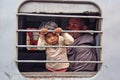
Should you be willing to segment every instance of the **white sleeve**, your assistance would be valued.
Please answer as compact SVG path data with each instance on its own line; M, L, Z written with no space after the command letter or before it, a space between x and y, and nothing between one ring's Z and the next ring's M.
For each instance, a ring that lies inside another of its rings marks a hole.
M44 39L40 37L39 37L38 41L37 46L45 46L45 42L46 43ZM41 50L45 50L47 48L43 48L39 47L36 49Z
M64 38L64 43L65 45L69 45L73 43L74 42L74 38L68 33L62 33L62 35Z

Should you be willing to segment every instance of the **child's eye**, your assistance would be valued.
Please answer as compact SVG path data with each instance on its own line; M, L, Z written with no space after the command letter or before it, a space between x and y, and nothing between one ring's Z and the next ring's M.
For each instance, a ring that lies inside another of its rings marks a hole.
M50 36L46 36L46 38L50 38Z
M53 34L53 36L58 36L55 34Z

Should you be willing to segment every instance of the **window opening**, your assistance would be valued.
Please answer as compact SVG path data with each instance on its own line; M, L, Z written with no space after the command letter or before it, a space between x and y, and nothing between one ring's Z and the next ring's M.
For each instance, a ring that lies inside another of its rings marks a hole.
M93 46L82 46L80 47L96 48L96 51L97 61L77 61L75 62L88 63L97 63L97 65L93 73L88 71L92 76L96 74L95 72L99 71L102 62L101 61L101 48L102 50L101 43L101 33L102 35L101 26L101 22L102 18L101 16L101 12L98 7L93 5L91 7L91 3L86 2L79 2L77 5L77 2L64 2L66 3L58 2L49 2L48 0L48 3L44 2L45 1L33 1L29 1L20 6L20 7L18 10L17 17L18 15L18 31L17 29L18 39L17 44L18 60L16 60L18 63L18 67L21 73L22 72L46 72L45 62L47 62L46 60L46 56L45 51L43 51L37 50L37 42L39 34L39 29L42 22L49 21L53 21L58 24L58 26L62 27L64 30L62 31L65 31L67 25L68 19L72 17L75 18L80 18L84 19L85 23L88 27L88 28L89 29L80 31L82 33L89 33L93 34L95 41ZM53 10L53 12L49 12L49 11L45 6L45 8L43 7L47 4L49 5L47 7L52 4L55 6L59 7L61 3L66 9L65 13L63 9L63 12L61 7L60 10ZM84 10L79 10L75 8L77 7L73 7L75 10L71 12L71 10L69 10L68 6L65 6L65 4L71 6L75 5L81 7L80 5L86 9ZM30 9L33 6L30 4L33 4L43 8L35 9L34 8ZM83 73L79 73L86 75L87 73L86 73L87 71L83 71ZM89 8L89 4L92 9L89 12L88 6ZM69 61L71 63L75 61ZM78 74L74 75L72 76L78 76L76 75ZM55 4L59 4L58 6ZM64 72L68 74L70 73ZM68 31L69 32L67 29L66 32ZM26 74L24 73L23 73L24 75ZM86 5L87 7L84 6ZM45 5L43 5L44 3ZM71 47L73 47L72 45ZM54 74L53 72L52 74ZM59 75L60 77L60 74Z

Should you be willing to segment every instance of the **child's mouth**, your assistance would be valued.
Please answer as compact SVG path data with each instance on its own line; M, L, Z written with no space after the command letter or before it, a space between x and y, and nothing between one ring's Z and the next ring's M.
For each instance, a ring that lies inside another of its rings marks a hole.
M57 44L57 42L55 41L53 41L52 44Z

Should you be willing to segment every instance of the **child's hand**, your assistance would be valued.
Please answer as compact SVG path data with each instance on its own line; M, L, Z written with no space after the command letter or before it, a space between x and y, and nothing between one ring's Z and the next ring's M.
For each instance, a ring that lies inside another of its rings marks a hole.
M41 35L43 35L47 34L48 30L49 29L43 28L41 30Z
M62 32L62 28L56 28L55 31L55 33L60 34Z

